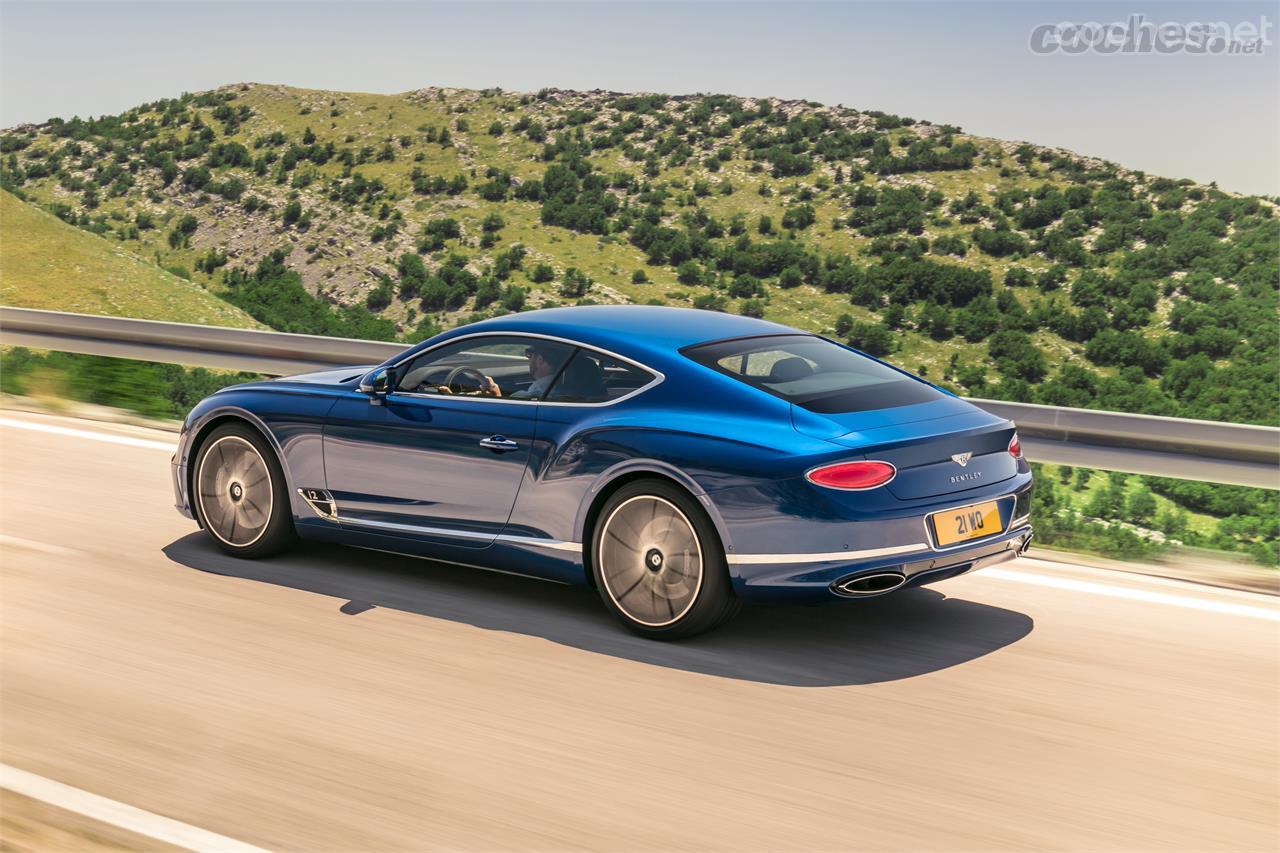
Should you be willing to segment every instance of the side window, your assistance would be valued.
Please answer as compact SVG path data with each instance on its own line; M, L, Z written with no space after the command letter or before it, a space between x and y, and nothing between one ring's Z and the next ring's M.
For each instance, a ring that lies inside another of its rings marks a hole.
M409 393L534 400L543 398L552 379L573 352L573 347L551 341L513 336L494 336L468 339L440 347L423 354L410 363L397 384L397 391Z
M591 350L579 349L567 363L563 372L555 382L546 398L550 402L597 403L617 399L653 381L654 375L628 363Z

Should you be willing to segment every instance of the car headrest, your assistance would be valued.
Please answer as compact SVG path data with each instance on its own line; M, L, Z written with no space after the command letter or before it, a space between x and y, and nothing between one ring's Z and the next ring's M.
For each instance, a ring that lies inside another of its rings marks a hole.
M778 361L771 368L768 381L776 383L794 381L812 375L814 371L810 364L803 358L792 356Z
M561 387L557 397L563 396L572 399L594 401L603 400L607 395L607 387L599 365L591 358L580 354L573 358L565 370L565 374L560 383Z

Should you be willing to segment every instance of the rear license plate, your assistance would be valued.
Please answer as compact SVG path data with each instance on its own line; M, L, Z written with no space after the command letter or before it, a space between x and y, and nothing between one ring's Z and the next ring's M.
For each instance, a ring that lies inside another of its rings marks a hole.
M932 514L931 518L937 544L943 546L991 535L1001 532L1002 524L997 500L986 502Z

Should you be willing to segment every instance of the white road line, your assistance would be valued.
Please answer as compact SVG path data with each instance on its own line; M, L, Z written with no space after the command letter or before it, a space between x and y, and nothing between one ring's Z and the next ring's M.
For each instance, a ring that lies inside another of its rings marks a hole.
M57 545L40 542L7 535L0 533L0 547L10 547L28 550L55 556L77 556L85 553L77 550Z
M16 428L67 436L101 441L109 443L166 450L171 452L176 449L176 443L166 442L96 431L84 430L48 424L33 423L5 418L0 418L0 426Z
M1280 622L1280 610L1202 598L1192 597L1066 578L1053 577L994 567L980 570L978 576L1011 581L1077 592L1226 614Z
M266 853L261 848L97 795L0 763L0 788L165 843L196 851L215 853Z

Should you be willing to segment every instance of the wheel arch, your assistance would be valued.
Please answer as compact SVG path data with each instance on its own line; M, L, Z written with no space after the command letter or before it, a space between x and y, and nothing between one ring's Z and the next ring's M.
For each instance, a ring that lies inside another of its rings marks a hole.
M638 480L651 479L663 481L684 491L698 504L707 515L720 540L720 544L727 554L732 550L732 543L722 516L711 499L692 477L674 466L654 460L634 460L615 466L599 476L581 503L575 525L576 538L582 543L583 567L588 586L595 586L592 564L592 540L596 523L603 507L610 497L623 487Z
M254 430L266 441L282 471L287 486L291 487L291 480L285 459L277 440L265 423L253 413L240 408L223 408L207 414L193 430L186 456L185 487L187 491L189 507L199 526L204 528L204 522L200 515L197 501L192 499L196 464L201 449L212 433L221 427L230 424L242 424Z

